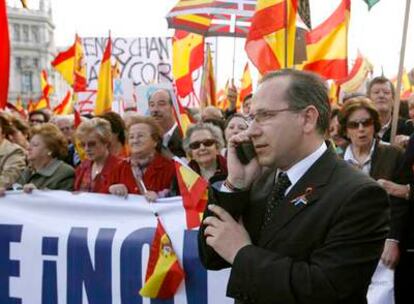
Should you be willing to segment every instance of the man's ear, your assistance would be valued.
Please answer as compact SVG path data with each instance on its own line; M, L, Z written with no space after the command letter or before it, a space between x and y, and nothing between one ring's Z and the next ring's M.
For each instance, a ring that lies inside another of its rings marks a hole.
M303 109L302 112L303 117L304 121L303 128L304 133L310 133L317 129L317 124L319 116L319 113L315 106L311 105L310 105Z

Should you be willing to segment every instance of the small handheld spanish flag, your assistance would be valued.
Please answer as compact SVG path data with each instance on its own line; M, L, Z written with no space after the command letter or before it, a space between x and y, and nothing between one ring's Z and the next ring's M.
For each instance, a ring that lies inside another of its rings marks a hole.
M172 246L171 241L159 219L157 219L157 226L153 241L151 246L146 275L145 283L139 292L141 296L145 297L161 299L167 299L173 297L178 289L179 286L184 278L184 271L180 265Z

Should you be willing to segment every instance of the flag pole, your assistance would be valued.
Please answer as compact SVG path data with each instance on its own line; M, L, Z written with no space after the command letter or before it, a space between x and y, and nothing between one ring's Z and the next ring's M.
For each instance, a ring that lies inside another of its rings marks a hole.
M406 4L404 22L403 33L400 54L399 69L397 78L396 97L394 104L391 131L391 143L395 143L395 139L397 131L397 126L399 115L401 88L402 73L403 73L405 55L407 36L410 10L411 0L406 0Z
M284 68L287 68L288 66L288 62L287 58L288 52L287 47L288 49L288 20L287 22L288 14L288 1L291 1L289 0L285 0L284 3L285 3L284 18L285 32L284 54Z
M232 79L234 79L235 69L235 58L236 50L235 52L236 48L236 29L234 33L233 44L233 58L232 75Z

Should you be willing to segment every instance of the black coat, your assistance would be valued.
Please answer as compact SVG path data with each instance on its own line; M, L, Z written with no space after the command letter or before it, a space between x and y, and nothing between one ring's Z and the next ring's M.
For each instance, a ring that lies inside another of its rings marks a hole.
M366 303L366 293L372 275L377 265L388 230L389 212L387 194L378 184L365 174L354 169L328 150L319 158L289 192L285 200L275 208L274 216L271 223L266 230L260 232L264 211L275 179L275 171L265 171L254 183L249 192L224 193L211 188L208 202L220 205L237 219L241 217L253 243L241 249L236 255L227 288L227 296L237 299L237 303L282 304L305 303L353 303ZM199 233L199 252L202 263L207 269L220 269L231 266L217 255L212 248L206 245L202 226ZM306 204L294 205L295 199L306 194ZM204 216L210 215L207 210Z

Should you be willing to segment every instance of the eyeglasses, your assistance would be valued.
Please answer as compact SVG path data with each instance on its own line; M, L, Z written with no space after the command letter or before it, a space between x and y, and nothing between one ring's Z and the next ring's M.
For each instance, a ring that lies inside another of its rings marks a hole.
M372 118L366 118L368 119L364 119L356 121L348 121L346 125L348 129L355 129L359 128L360 125L364 126L362 127L367 127L372 126L374 122Z
M300 110L289 108L282 108L284 109L272 110L260 110L255 114L251 114L248 116L248 120L252 122L253 121L254 121L259 124L264 122L275 116L279 113L282 112L286 112L290 111L293 112L298 111Z
M215 144L217 142L213 139L206 139L208 140L200 141L196 141L192 143L189 144L190 149L195 150L200 148L200 147L202 143L204 147L209 147Z

